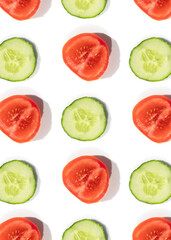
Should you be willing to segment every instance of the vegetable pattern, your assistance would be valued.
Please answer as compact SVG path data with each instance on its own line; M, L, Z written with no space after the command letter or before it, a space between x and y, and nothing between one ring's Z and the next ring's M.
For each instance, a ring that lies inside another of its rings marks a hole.
M36 116L36 120L31 121L35 124L33 133L27 138L21 139L21 134L18 139L12 134L16 131L16 126L12 129L11 125L13 125L13 120L20 118L20 113L23 111L17 108L8 110L3 116L2 110L5 110L1 100L0 105L1 122L0 129L13 140L18 143L28 142L36 135L39 129L41 115L38 106L33 104L37 111ZM147 225L141 224L138 226L143 226L149 231L141 232L139 227L133 231L133 240L158 239L171 239L171 223L164 218L153 218L146 221ZM17 5L15 0L8 1L0 0L0 7L13 18L22 21L31 18L37 11L41 2L29 0L19 1ZM140 1L138 0L134 0L137 5L148 15L155 20L165 20L169 18L171 14L171 1L169 0L155 1L155 4L152 4L152 0L147 1L145 0ZM3 240L13 239L19 239L23 237L28 240L40 240L41 238L38 228L23 218L15 218L9 221L10 225L13 220L24 222L29 230L25 233L22 231L16 230L6 234L4 239L4 223L0 223L0 235ZM2 53L2 58L5 62L5 69L13 74L12 75L19 71L20 67L24 66L27 60L25 55L19 53L12 49L8 49ZM147 49L147 51L141 55L144 62L144 67L146 71L152 73L157 71L156 61L160 67L166 59L162 54L157 54L152 50ZM158 118L161 120L163 125L156 128L165 127L168 123L170 127L170 115L165 116L162 111L162 110L154 108L150 114L147 110L145 117L143 117L147 124L151 124L154 131L154 121ZM13 173L9 172L4 174L3 179L7 186L5 191L13 195L17 195L18 188L23 189L23 185L26 179L22 178L22 184L14 182L17 186L17 190L11 186L14 178ZM88 1L84 0L75 0L74 2L77 8L85 11L97 1L95 0ZM77 240L92 239L96 239L93 234L88 235L85 231L77 231L77 228L71 238ZM72 15L82 18L92 18L101 13L106 5L106 1L101 1L101 9L88 15L84 16L76 13L69 13ZM167 136L160 139L161 135L159 133L157 140L147 133L144 134L155 143L164 142L170 140L170 134L166 134ZM102 76L108 65L109 51L105 56L105 65L101 73L93 78L81 77L88 81L96 79ZM8 121L10 130L6 130L4 127L4 119ZM24 122L20 129L27 127L26 125L30 123L30 116L29 119ZM156 58L152 65L148 64L153 58L155 54ZM86 54L83 50L80 54L83 59ZM161 226L162 229L156 229L156 224ZM62 3L64 7L67 1L63 0ZM80 70L77 69L77 75L80 76ZM163 177L159 184L163 184ZM74 118L78 118L77 112ZM136 122L137 126L141 121ZM170 54L166 60L170 59ZM106 239L103 235L101 239ZM168 70L168 74L166 77L171 73ZM33 65L33 69L35 66L35 61ZM13 63L14 57L15 59L15 63ZM81 57L79 61L83 61ZM70 58L68 63L71 63ZM24 119L21 116L21 121ZM66 234L69 228L64 233ZM141 128L142 124L138 126ZM146 178L142 180L145 182ZM75 81L72 78L71 81ZM170 100L166 100L170 103ZM31 226L31 229L27 226ZM151 130L150 134L153 133ZM163 132L165 133L165 128ZM105 92L107 89L104 89ZM147 126L148 130L149 126Z

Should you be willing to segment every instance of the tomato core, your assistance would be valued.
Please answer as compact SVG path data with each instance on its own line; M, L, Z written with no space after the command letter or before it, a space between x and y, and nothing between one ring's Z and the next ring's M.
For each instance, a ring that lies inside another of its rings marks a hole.
M109 57L109 51L107 46L105 42L99 37L95 34L89 33L84 33L76 36L72 38L64 45L63 50L63 59L66 65L76 74L81 78L88 81L95 80L101 77L104 73L108 65Z
M164 218L158 217L153 217L155 218L150 218L142 222L137 226L136 227L133 232L133 240L167 240L165 239L170 240L171 238L171 222Z
M8 98L0 102L0 130L13 140L17 142L26 142L31 140L37 133L39 129L41 116L40 110L36 103L34 102L29 98L25 96L21 95L16 95Z
M152 18L156 20L163 20L168 19L171 15L171 0L138 0L134 0L135 2L138 6L143 11Z
M86 203L91 203L99 201L105 194L107 190L109 183L109 174L105 164L95 157L91 156L82 156L73 160L67 164L63 170L63 180L64 184L69 191L77 197L77 198Z
M0 7L8 14L12 17L18 20L25 20L30 18L35 14L38 9L40 4L40 0L17 0L19 1L13 0L0 0Z
M165 142L171 139L171 100L168 98L164 96L159 95L155 95L146 98L141 101L134 107L133 112L133 120L136 127L144 134L150 139L155 142Z
M17 218L12 218L0 224L0 239L5 240L41 240L41 237L40 232L37 226L32 222L26 218L22 217L15 217Z

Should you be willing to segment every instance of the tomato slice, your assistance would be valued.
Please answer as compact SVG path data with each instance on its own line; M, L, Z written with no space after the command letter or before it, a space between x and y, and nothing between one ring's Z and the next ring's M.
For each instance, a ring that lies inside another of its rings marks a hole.
M19 20L23 20L31 18L36 12L38 9L40 4L40 0L5 0L0 0L0 7L7 13L12 17L15 19Z
M20 143L30 141L37 133L39 129L40 125L41 115L40 110L37 104L32 100L29 97L21 95L15 95L7 98L0 102L0 130L13 140Z
M97 158L93 156L81 156L71 161L64 167L62 175L63 177L63 182L66 188L74 195L80 200L86 203L93 203L99 201L105 194L108 188L109 182L109 174L106 165Z
M164 218L158 217L152 217L154 218L150 218L142 222L137 226L136 227L133 232L133 240L167 240L171 240L171 222Z
M168 98L164 96L160 95L154 95L146 98L142 100L134 107L133 112L133 121L136 127L145 135L150 139L153 141L158 143L165 142L171 139L171 100Z
M63 48L63 59L66 65L76 74L81 78L88 81L99 79L104 73L107 68L109 60L109 51L106 42L104 41L99 37L95 34L89 33L84 33L77 35L70 39L66 42Z
M141 10L145 12L147 15L156 20L161 20L168 19L171 15L171 0L134 0L135 2Z
M8 219L8 220L0 224L0 239L5 240L41 240L41 235L39 230L37 226L32 222L26 218L22 217L16 217L14 218Z

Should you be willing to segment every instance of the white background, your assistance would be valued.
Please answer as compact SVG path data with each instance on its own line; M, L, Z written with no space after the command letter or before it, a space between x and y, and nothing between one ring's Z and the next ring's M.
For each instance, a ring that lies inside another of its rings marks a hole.
M149 205L138 201L132 196L128 185L131 172L143 162L152 159L163 160L171 164L171 142L159 144L152 142L137 130L132 121L132 109L138 101L147 96L154 94L162 94L167 95L171 94L171 77L161 82L148 82L137 78L131 71L128 64L130 52L141 41L150 37L160 37L171 41L171 19L160 21L153 20L140 10L135 4L133 0L108 0L106 8L102 14L92 19L82 19L71 16L65 10L59 0L42 0L39 9L33 18L25 21L18 21L12 18L0 9L1 32L0 37L1 42L11 37L22 37L32 42L35 46L38 55L36 71L30 78L22 82L10 82L0 79L0 101L8 96L16 94L34 95L43 100L43 115L40 130L33 141L22 144L16 143L0 132L0 164L13 159L24 160L33 165L37 173L38 183L36 193L30 201L20 205L11 205L0 201L0 222L16 216L31 217L39 225L42 235L42 240L61 240L64 230L76 221L85 218L97 220L105 226L107 233L108 240L115 239L131 239L133 230L137 224L146 219L154 216L171 217L170 200L160 205ZM68 69L62 61L62 47L69 38L82 32L105 33L112 42L109 67L101 79L90 82L82 80ZM107 159L111 168L110 185L107 193L101 202L88 205L75 198L64 186L62 182L62 171L67 162L81 155L97 155ZM97 98L105 103L108 113L108 125L104 134L98 139L91 142L82 142L69 138L63 130L60 122L63 109L74 100L83 96L89 96Z

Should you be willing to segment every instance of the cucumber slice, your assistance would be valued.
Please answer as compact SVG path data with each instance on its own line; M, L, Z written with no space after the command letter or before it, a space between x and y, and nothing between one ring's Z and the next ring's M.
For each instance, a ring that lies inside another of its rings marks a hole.
M69 136L75 139L81 140L84 141L89 141L94 140L101 136L103 132L104 132L106 127L107 119L103 105L98 101L90 97L84 97L78 99L73 102L67 107L64 110L62 116L61 123L64 130Z
M36 58L33 47L30 43L23 39L15 37L16 38L12 38L8 39L1 43L0 48L0 78L11 81L22 81L26 79L32 75L35 69L36 65Z
M91 18L95 17L101 13L104 9L106 5L106 0L62 0L62 3L67 12L72 15L77 17L84 18Z
M36 187L36 181L33 170L29 165L21 161L17 160L12 160L2 165L0 169L0 201L1 201L13 204L18 204L23 203L27 201L34 195Z
M159 81L163 80L168 77L171 73L171 46L165 41L159 38L153 38L155 37L151 38L150 38L143 41L131 51L129 62L130 67L136 76L142 79L149 81Z
M64 233L63 232L62 240L106 240L106 238L103 227L95 221L87 219L83 219L74 223L74 224L67 229L66 229Z
M171 196L171 169L169 166L162 162L157 160L152 160L147 162L146 162L141 165L136 169L133 171L130 178L129 187L133 195L140 201L145 202L151 204L158 204L164 202L170 198Z

